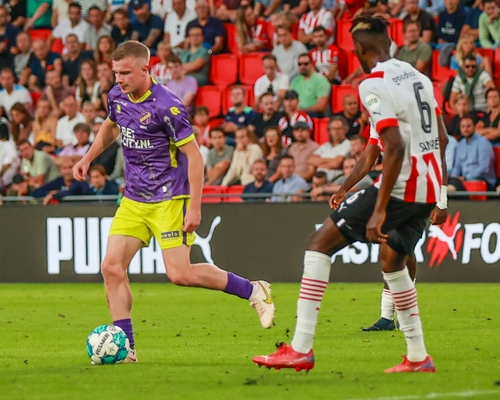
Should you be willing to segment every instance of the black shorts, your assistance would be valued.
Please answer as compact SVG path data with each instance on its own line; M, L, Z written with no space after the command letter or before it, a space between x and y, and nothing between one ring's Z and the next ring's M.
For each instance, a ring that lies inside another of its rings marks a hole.
M387 244L398 253L407 255L412 254L416 244L421 237L431 213L436 204L410 203L391 197L386 208L386 219L382 227L382 232L388 235ZM342 202L338 209L332 213L331 218L337 226L347 241L351 243L358 241L368 243L366 236L366 225L372 215L378 194L378 188L371 186L365 190L362 190L347 198Z

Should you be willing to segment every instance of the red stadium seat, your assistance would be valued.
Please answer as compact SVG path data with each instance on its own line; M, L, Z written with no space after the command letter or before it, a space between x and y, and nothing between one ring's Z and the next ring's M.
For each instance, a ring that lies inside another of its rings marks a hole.
M337 20L336 22L337 26L336 31L336 42L339 48L345 51L349 52L354 51L354 46L351 35L349 31L351 27L352 23L350 20Z
M232 86L226 88L222 90L222 113L226 115L228 111L233 105L231 101L231 94ZM247 85L241 85L245 90L245 103L249 106L253 107L254 103L254 91L253 86Z
M391 37L398 47L400 47L404 46L405 42L403 30L403 20L395 18L391 19L390 20L390 33Z
M482 181L467 181L463 183L466 189L466 190L471 192L476 191L487 191L487 186L486 182ZM488 197L484 196L470 196L471 201L472 200L481 201L486 201Z
M216 85L225 86L231 85L236 83L238 78L238 57L232 54L220 54L222 55L213 56L211 60L210 81Z
M442 67L439 63L439 51L435 50L432 57L432 79L436 81L448 81L452 77L457 76L457 71L452 70L447 67Z
M213 118L215 119L211 119L209 122L210 127L213 128L221 125L225 120L224 118Z
M205 86L200 88L199 86L196 101L196 105L204 105L208 107L210 112L209 115L210 118L214 118L219 116L221 112L221 92L218 86Z
M33 107L36 107L38 100L41 98L43 93L41 92L30 92L30 94L32 99Z
M269 39L269 43L271 47L272 50L274 42L275 29L271 22L272 21L267 21L267 30Z
M358 58L357 57L354 53L351 52L347 54L347 74L349 75L355 71L360 67L360 63Z
M236 55L239 55L240 53L239 47L237 42L236 29L235 25L231 23L224 23L224 27L226 32L227 43L226 41L228 51Z
M52 45L51 50L53 52L55 52L61 55L62 55L64 49L64 45L62 39L55 39Z
M229 194L239 194L243 193L244 187L244 185L235 185L227 188L226 193ZM227 202L242 202L242 198L240 197L226 197L225 200Z
M269 53L253 53L249 54L240 56L239 73L239 79L242 84L250 85L254 85L256 80L264 74L263 69L262 57Z
M219 186L213 185L215 186L204 186L203 188L202 195L207 195L207 194L211 195L222 194L226 193L227 188L224 186ZM223 201L223 197L203 197L202 199L202 203L219 203Z
M319 145L323 144L329 141L329 137L328 128L329 118L313 118L314 128L314 139Z
M444 84L440 82L433 82L434 94L436 101L439 107L442 109L444 108L444 96L442 92L442 91Z
M332 85L332 110L335 114L343 110L343 99L346 95L350 94L354 94L359 102L359 95L358 90L350 85Z
M32 40L41 39L45 41L51 35L52 31L51 29L33 29L28 32L32 39Z
M493 147L495 158L494 163L496 175L497 178L500 178L500 147L496 146L494 147Z
M493 67L494 77L496 78L500 78L500 49L496 49L494 52L494 56L492 61Z
M155 65L161 62L160 58L158 56L151 56L149 66L151 68Z

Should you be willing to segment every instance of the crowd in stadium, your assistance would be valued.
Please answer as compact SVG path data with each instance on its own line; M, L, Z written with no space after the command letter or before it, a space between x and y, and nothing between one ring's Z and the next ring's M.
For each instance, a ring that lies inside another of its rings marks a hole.
M114 84L111 55L119 44L128 40L139 40L151 49L151 75L177 95L185 105L203 155L206 168L205 194L273 193L269 201L302 201L309 192L311 201L325 201L336 191L349 175L367 143L370 129L367 112L360 106L357 86L366 77L354 53L349 31L351 18L364 13L386 17L393 42L392 56L409 63L433 80L437 103L444 110L448 124L449 142L446 152L449 175L449 191L500 191L500 92L496 87L500 80L500 28L499 7L496 0L340 0L210 0L3 0L0 12L0 195L38 197L46 204L56 202L69 195L118 194L125 184L123 155L119 139L92 163L88 183L74 180L71 167L87 152L107 113L107 94ZM382 159L370 174L351 190L356 191L369 186L382 170ZM298 194L285 199L283 193ZM256 196L248 201L265 200Z

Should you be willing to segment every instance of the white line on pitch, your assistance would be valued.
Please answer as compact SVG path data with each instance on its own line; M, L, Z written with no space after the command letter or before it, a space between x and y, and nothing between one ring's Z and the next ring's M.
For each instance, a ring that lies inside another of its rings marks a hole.
M492 394L500 394L500 391L492 390L488 391L470 391L450 393L432 393L425 395L411 395L405 396L383 397L372 398L360 399L348 399L351 400L415 400L434 399L444 397L463 397L463 398L475 396L482 396Z

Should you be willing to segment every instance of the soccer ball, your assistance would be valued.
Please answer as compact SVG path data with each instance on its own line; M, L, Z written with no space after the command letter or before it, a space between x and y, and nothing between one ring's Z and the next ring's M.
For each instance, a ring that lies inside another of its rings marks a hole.
M87 339L87 354L95 364L117 364L122 362L127 356L130 349L130 343L125 332L120 327L112 325L101 325L93 330L89 335Z

